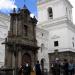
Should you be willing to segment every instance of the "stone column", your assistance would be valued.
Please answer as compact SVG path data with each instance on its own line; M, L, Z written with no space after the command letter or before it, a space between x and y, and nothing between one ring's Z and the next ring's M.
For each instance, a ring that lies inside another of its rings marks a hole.
M15 61L14 52L12 55L12 67L15 67Z
M22 59L21 55L21 51L19 51L18 54L18 67L20 67L22 62L22 60L21 57Z

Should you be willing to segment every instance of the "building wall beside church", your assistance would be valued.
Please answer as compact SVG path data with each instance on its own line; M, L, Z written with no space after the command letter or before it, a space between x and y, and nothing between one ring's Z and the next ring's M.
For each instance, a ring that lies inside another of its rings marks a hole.
M70 28L68 30L68 44L69 42L68 47L71 47L69 48L73 49L74 53L75 51L75 30Z
M5 42L5 38L6 38L10 25L9 27L10 21L9 17L10 18L9 16L2 13L0 13L0 67L4 65L5 59L5 45L1 43L4 43Z
M53 0L46 2L47 1L45 0L45 2L42 2L38 4L38 22L37 26L39 30L40 28L40 31L37 30L37 35L38 33L41 34L42 30L46 32L45 34L48 34L46 38L47 40L48 38L47 43L46 45L44 40L43 44L44 42L44 46L47 45L46 47L48 48L43 48L42 53L41 51L41 47L42 41L41 43L42 38L38 38L37 36L37 40L39 44L40 42L40 48L38 54L38 58L40 61L43 57L47 62L49 64L45 67L48 69L49 72L50 66L50 62L57 57L55 57L55 52L58 51L60 56L61 56L61 60L62 58L64 59L66 55L68 57L66 58L70 60L71 53L72 51L74 55L75 49L75 44L74 46L75 42L74 40L75 34L75 29L74 31L75 27L74 24L72 22L72 6L68 0ZM51 7L53 12L53 17L49 17L48 12L48 8ZM61 55L62 53L63 57ZM74 57L75 56L71 57L74 58ZM56 46L55 44L56 41Z

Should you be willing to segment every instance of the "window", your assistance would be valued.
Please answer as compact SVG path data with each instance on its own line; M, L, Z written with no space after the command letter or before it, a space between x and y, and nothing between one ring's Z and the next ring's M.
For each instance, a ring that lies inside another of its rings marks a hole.
M27 36L28 34L28 28L25 24L24 26L24 35Z
M74 42L72 42L73 48L74 46Z
M66 14L67 12L67 7L66 9Z
M74 37L72 37L72 45L74 48Z
M72 40L74 40L74 37L72 37Z
M54 41L54 45L55 47L58 46L58 41Z
M42 42L41 47L41 53L44 48L44 44Z
M51 7L49 7L48 10L48 14L50 19L53 19L53 12Z
M42 32L42 36L43 38L43 34Z

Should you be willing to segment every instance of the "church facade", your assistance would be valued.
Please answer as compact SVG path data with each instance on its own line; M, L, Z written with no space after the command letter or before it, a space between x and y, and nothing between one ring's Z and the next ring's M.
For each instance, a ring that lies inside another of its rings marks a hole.
M37 42L38 46L40 47L38 51L38 60L41 61L43 60L44 62L44 68L48 70L49 72L50 67L50 63L56 59L57 58L61 60L63 60L65 58L69 60L72 59L74 59L75 55L75 25L73 24L72 15L72 9L73 7L68 0L38 0L37 4L38 12L38 22L36 30L36 34ZM7 28L6 30L8 31L9 27L8 24L9 26L9 22L7 19L7 23L6 21L8 27ZM1 49L0 49L1 52L3 50Z
M40 47L40 48L38 52L38 58L41 62L42 59L44 62L44 68L48 70L49 72L50 67L50 63L54 61L56 60L54 59L60 59L58 60L63 61L63 59L68 59L68 61L72 59L75 61L74 57L75 59L75 25L73 24L72 15L72 10L73 6L71 4L68 0L38 0L37 6L38 8L38 22L37 27L38 29L36 30L37 36L38 44Z
M37 51L39 47L37 46L36 35L35 29L36 27L37 21L35 17L31 18L33 17L30 17L30 12L24 4L24 7L22 9L18 9L18 10L17 12L15 8L13 9L13 13L10 13L10 28L8 32L8 37L7 35L4 45L5 43L5 66L12 68L20 67L21 66L27 63L32 67L33 67L37 60L37 52L39 51ZM8 58L9 56L9 60Z

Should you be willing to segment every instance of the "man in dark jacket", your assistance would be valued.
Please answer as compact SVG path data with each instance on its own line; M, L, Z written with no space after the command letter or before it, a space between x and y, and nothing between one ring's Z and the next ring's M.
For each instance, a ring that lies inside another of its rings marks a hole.
M30 75L31 71L31 66L27 63L22 66L23 71L23 75Z
M35 66L36 75L41 75L41 70L40 65L38 60Z
M74 64L73 60L70 60L68 70L69 68L69 75L74 75Z
M69 65L67 59L64 59L63 68L64 72L63 75L69 75L69 72L68 74L69 70L68 69Z
M60 63L58 58L56 58L55 65L54 64L55 71L55 75L60 75Z

